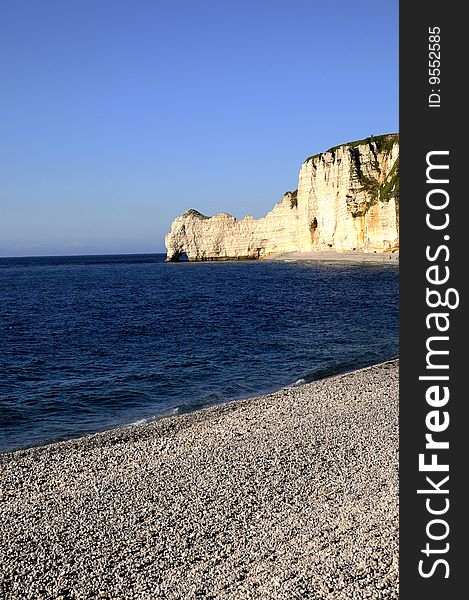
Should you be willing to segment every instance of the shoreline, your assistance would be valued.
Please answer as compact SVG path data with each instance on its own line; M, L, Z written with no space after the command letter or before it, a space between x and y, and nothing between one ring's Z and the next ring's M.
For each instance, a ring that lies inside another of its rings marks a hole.
M185 408L187 404L183 403L167 409L150 417L144 417L120 423L111 427L102 428L82 434L75 434L70 437L66 435L45 441L40 441L29 446L20 446L5 450L0 450L0 457L28 451L59 444L70 442L121 431L131 428L145 426L167 419L177 418L230 404L249 401L279 393L286 390L293 389L348 374L358 372L384 364L400 360L396 355L382 362L355 368L350 367L342 371L325 375L311 381L307 381L300 377L296 378L292 383L278 387L260 390L251 394L222 400L209 404L202 403L189 409Z
M267 261L284 261L288 262L301 261L307 261L326 262L331 263L340 262L356 264L363 263L384 263L399 264L399 251L387 252L378 252L348 251L334 251L301 252L294 251L290 252L275 253L257 257L252 256L234 257L213 257L194 260L190 260L168 259L167 256L163 262L167 264L174 264L187 263L191 264L206 263L250 262Z
M399 252L370 253L355 251L340 252L334 251L321 251L319 252L285 252L268 256L263 260L282 261L305 261L328 262L361 263L380 263L399 264Z
M79 598L86 592L102 598L219 598L352 597L397 598L398 556L398 360L393 360L265 395L239 400L181 415L0 455L3 482L0 507L7 550L0 569L0 595L5 598L28 597Z

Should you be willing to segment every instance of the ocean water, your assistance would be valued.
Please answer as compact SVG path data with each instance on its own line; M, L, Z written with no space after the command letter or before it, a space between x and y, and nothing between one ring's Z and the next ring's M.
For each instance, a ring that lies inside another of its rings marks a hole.
M386 360L399 354L398 269L395 265L289 262L164 263L164 254L145 255L0 258L0 452L86 434L130 423L188 411L293 385Z

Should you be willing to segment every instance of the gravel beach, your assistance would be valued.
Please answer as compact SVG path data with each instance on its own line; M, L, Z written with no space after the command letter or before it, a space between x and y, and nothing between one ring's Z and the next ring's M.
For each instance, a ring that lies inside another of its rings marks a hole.
M333 262L350 263L378 263L399 264L399 252L382 252L378 253L354 251L343 252L333 251L319 251L317 252L288 252L276 254L268 256L265 260L280 261L303 261L324 262L329 263Z
M394 360L358 371L189 414L14 453L0 455L1 484L0 501L1 530L0 573L0 599L203 599L398 598L398 360Z

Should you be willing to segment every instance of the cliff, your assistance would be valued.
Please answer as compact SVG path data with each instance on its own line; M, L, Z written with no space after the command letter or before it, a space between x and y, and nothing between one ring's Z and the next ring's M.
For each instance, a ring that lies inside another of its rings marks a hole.
M298 189L293 192L287 192L266 216L257 220L250 216L239 220L224 212L209 218L192 209L175 219L166 238L167 260L176 262L184 253L190 261L244 259L256 259L277 253L294 251L307 252L324 250L378 252L397 251L399 243L399 134L389 134L338 146L306 159L300 169Z

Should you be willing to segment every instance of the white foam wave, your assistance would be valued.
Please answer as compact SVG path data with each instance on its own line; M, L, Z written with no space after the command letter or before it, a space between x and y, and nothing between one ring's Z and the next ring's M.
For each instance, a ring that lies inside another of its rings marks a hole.
M306 383L306 380L303 378L301 378L299 379L293 383L291 387L294 387L302 385Z

